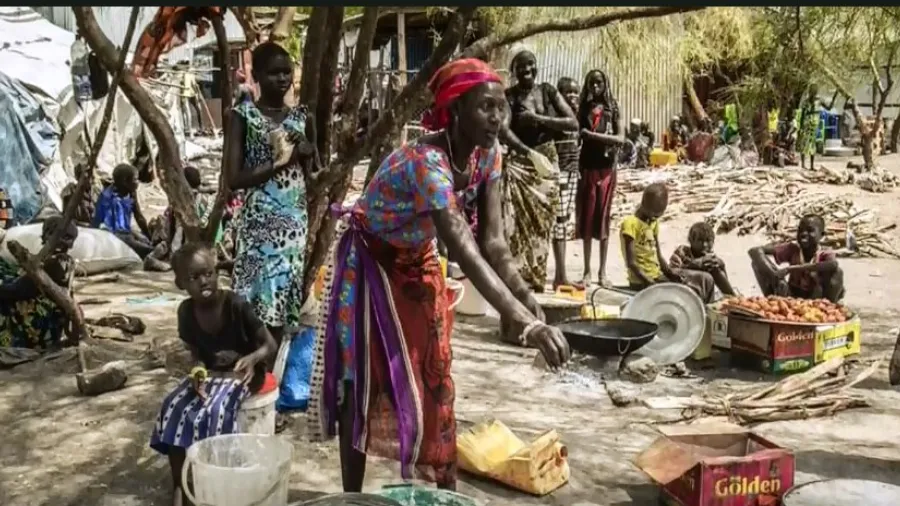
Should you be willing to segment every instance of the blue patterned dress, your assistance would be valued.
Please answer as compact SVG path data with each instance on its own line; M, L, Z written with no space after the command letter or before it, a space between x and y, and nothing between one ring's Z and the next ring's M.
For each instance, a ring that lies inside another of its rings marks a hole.
M258 317L269 327L294 326L299 325L299 316L303 298L303 280L308 227L306 189L302 168L297 165L282 169L271 179L259 186L247 189L236 230L237 252L233 275L233 288L253 305ZM244 101L233 110L246 121L246 133L244 148L244 170L273 161L273 150L269 142L269 133L279 126L289 132L304 133L306 118L305 108L297 107L288 112L279 125L268 118L250 101Z

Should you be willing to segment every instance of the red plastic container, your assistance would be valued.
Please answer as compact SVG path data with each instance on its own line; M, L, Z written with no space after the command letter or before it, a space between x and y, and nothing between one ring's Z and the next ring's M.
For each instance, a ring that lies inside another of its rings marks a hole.
M278 385L275 377L271 372L267 372L263 383L257 395L265 394L273 391L277 389Z

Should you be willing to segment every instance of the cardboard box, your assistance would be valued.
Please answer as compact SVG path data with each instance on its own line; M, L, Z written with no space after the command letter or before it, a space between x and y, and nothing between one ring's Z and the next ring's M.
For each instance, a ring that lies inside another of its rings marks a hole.
M728 319L728 315L720 310L721 304L711 304L707 306L705 327L701 342L691 356L692 360L704 360L712 357L712 347L726 349L730 349L730 340L727 335Z
M662 436L636 458L635 464L661 487L661 503L674 506L776 506L784 493L794 485L795 460L792 452L777 445L737 425L716 423L710 424L671 426L661 428Z
M727 314L716 310L712 310L708 312L709 318L709 322L711 326L711 336L712 346L718 348L727 349L731 349L731 340L728 333L728 326L729 318Z
M736 365L775 374L795 373L811 368L815 363L815 354L816 328L811 325L803 325L762 321L730 315L729 317L728 330L731 341L731 361Z
M845 357L859 354L861 350L861 319L857 316L845 322L833 325L824 325L816 327L815 356L815 362L820 363L840 356Z
M731 341L731 355L732 363L738 366L775 374L786 374L804 371L817 364L835 357L859 354L861 349L860 334L861 326L859 316L839 324L819 325L775 322L758 320L732 315L728 317L728 330Z

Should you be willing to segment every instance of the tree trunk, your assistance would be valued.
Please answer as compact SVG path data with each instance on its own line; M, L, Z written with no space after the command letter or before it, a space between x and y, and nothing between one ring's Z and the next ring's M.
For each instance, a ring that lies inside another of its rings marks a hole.
M335 84L338 73L338 59L343 28L344 6L328 7L324 35L325 44L322 50L322 57L319 72L317 106L315 110L316 116L317 145L320 155L326 164L330 161L332 153L332 144L335 90Z
M868 171L873 169L875 165L874 142L874 136L870 132L872 131L867 128L867 133L861 135L861 149L864 162L864 168Z
M894 120L892 125L889 144L891 152L898 153L898 143L900 143L900 113Z
M694 87L693 78L692 74L688 74L684 76L683 83L683 87L695 121L698 127L701 127L709 118L698 96Z
M294 27L293 22L297 7L279 7L277 14L272 26L268 40L283 45L290 39Z
M876 154L874 148L874 141L881 127L881 122L877 120L870 125L863 117L857 105L854 102L851 109L857 123L861 138L860 142L864 165L864 170L872 170L875 166L875 160Z
M232 71L230 67L230 48L224 23L224 10L222 16L215 17L211 20L216 38L218 52L223 55L220 72L221 80L221 114L223 129L223 147L228 145L229 139L229 131L227 127L230 117L234 92L231 79ZM210 245L214 244L218 229L223 217L225 208L231 193L224 170L220 170L217 194L212 208L209 214L205 230L202 235L202 239Z

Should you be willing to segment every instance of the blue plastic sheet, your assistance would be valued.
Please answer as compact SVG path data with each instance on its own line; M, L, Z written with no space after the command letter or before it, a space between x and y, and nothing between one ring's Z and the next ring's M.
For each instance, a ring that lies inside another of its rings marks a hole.
M12 202L14 213L11 225L27 223L38 213L42 203L42 190L40 182L40 172L43 166L50 163L59 143L59 136L54 124L46 115L39 101L19 82L0 72L0 159L4 160L0 173L0 187L5 191Z
M310 393L310 377L313 364L316 330L312 327L304 327L291 341L280 388L279 397L276 404L277 411L281 413L306 410L308 405Z

